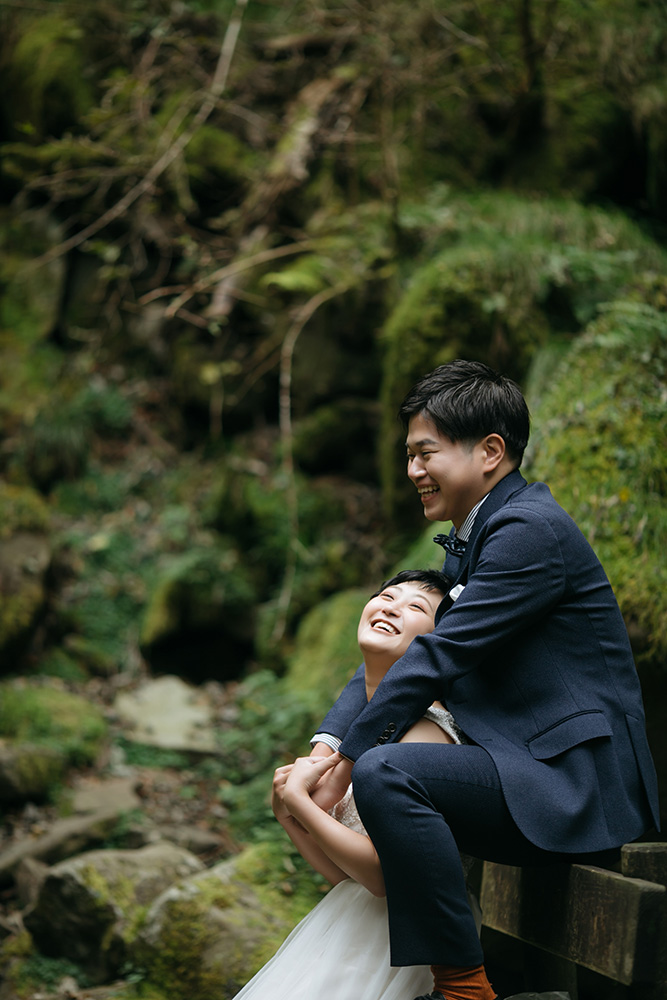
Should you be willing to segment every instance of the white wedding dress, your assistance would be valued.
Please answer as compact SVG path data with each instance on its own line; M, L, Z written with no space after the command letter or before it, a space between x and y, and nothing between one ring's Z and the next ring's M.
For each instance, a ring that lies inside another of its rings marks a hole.
M373 896L366 888L350 878L333 887L293 930L276 953L236 996L235 1000L408 1000L431 991L434 980L428 966L391 967L386 899ZM358 815L350 787L346 796L331 812L341 823L366 835ZM425 716L435 722L458 743L464 741L450 713L446 709L430 708Z

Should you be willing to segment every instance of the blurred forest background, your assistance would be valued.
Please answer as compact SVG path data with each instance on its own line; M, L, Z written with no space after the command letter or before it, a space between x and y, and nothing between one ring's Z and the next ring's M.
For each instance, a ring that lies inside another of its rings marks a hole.
M665 417L667 386L667 5L665 0L207 0L0 1L0 738L54 740L48 717L30 729L35 693L47 691L47 717L57 692L111 705L116 690L164 674L225 688L229 723L211 780L229 812L224 822L241 844L268 837L267 776L283 755L298 751L356 662L355 623L362 596L399 565L441 564L407 479L395 408L416 377L452 357L479 358L518 379L529 397L534 428L523 474L545 480L591 541L607 569L627 622L648 703L650 735L664 785L666 774L667 545ZM100 762L95 742L70 759L79 767Z

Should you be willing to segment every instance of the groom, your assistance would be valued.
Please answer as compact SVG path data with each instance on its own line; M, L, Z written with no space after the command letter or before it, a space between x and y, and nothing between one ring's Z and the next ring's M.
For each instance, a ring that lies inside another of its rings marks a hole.
M421 378L405 399L399 412L407 432L408 476L416 487L428 521L452 521L452 534L435 538L447 549L444 569L452 586L439 608L434 632L417 637L380 684L371 702L366 701L362 672L354 675L316 734L317 752L339 752L339 758L317 800L325 806L341 797L351 777L359 813L381 859L386 887L393 965L429 964L434 973L434 1000L494 1000L466 893L459 852L510 865L573 861L604 864L617 858L620 846L658 824L656 777L647 742L641 692L623 620L606 575L587 541L542 482L528 485L518 470L529 435L529 412L518 386L481 363L456 360ZM427 745L396 742L435 699L445 703L470 741L469 745Z

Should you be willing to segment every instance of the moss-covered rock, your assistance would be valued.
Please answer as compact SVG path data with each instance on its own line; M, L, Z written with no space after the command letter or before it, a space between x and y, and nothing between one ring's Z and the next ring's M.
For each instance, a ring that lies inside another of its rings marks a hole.
M53 747L62 752L71 766L84 766L92 764L96 760L107 734L107 726L102 712L98 706L84 698L66 691L57 681L39 683L16 679L0 682L0 736L18 743L26 742Z
M295 880L291 853L284 845L263 843L248 848L236 858L224 862L169 889L150 908L132 954L133 961L147 970L149 980L172 994L198 1000L218 1000L222 996L232 996L272 955L287 934L321 896L310 878Z
M667 663L667 569L665 565L667 468L665 464L665 403L667 399L667 314L637 302L619 301L607 306L556 366L545 372L540 385L533 383L533 432L525 467L529 477L548 481L557 500L573 516L601 558L620 603L639 661L658 665Z
M41 801L51 795L64 776L66 764L64 753L53 747L37 746L28 743L12 744L0 739L0 802L7 803Z
M126 957L126 950L135 937L151 902L170 885L185 876L201 870L201 862L187 851L165 842L134 850L111 850L87 852L53 866L43 882L35 905L25 917L25 924L41 952L50 957L67 958L83 966L96 982L103 981L118 971Z
M663 268L666 258L660 247L618 214L585 209L573 203L488 195L467 199L453 198L441 206L440 234L432 241L447 245L414 273L382 333L387 348L383 355L382 418L380 441L381 473L386 507L391 512L399 502L406 506L407 488L400 489L405 477L400 459L401 431L395 415L402 399L417 378L458 355L487 362L515 378L522 379L535 352L554 334L575 336L593 317L598 305L616 296L619 289L631 285L638 270Z
M65 280L65 266L61 257L35 267L33 262L62 239L62 229L45 210L36 210L18 212L3 208L0 212L0 350L3 360L0 376L0 415L3 421L3 433L8 435L25 421L30 421L53 390L61 371L63 362L62 352L47 339L56 326Z
M20 533L0 542L0 579L2 586L0 593L0 651L4 673L15 669L30 637L32 628L44 606L46 598L45 581L51 557L50 541L44 536L25 533Z
M304 618L297 632L294 651L289 658L288 668L284 681L287 688L313 699L324 714L333 702L362 660L357 641L357 628L361 612L372 591L350 590L330 597L313 608Z

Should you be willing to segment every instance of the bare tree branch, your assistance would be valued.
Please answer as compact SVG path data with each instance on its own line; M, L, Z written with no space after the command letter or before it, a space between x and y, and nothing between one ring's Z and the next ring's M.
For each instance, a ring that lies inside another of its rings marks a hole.
M77 247L124 214L130 206L151 189L157 179L181 154L196 132L211 114L225 88L233 56L239 36L244 11L249 0L236 0L236 10L229 23L224 37L218 61L211 85L189 127L178 136L174 140L153 165L144 178L129 191L113 206L94 222L32 262L33 267L45 264Z

